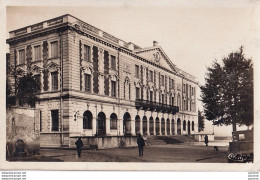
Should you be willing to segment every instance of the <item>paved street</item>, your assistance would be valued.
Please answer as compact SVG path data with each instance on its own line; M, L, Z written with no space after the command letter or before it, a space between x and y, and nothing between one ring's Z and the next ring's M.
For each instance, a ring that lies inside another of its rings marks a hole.
M145 146L144 151L144 156L142 157L138 156L138 147L118 148L99 150L82 150L82 158L77 158L76 150L52 149L41 149L41 155L49 158L68 162L187 162L210 163L227 163L226 156L227 146L219 146L219 151L214 151L213 145L207 147L203 145L203 142L195 145L189 144L172 144L152 146Z

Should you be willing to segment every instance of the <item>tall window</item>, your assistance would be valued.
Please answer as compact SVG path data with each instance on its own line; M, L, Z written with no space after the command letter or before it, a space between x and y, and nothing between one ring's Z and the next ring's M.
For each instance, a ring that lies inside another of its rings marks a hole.
M93 117L91 112L89 111L85 111L83 115L83 129L92 129L92 121Z
M162 104L164 104L164 99L165 101L164 97L164 94L162 94Z
M36 90L38 93L41 89L41 75L39 74L35 75L34 74L34 78L38 86Z
M116 82L115 81L111 81L111 95L112 97L116 97Z
M90 61L90 46L86 45L84 45L84 60L86 61Z
M150 91L150 102L153 102L153 91Z
M171 79L171 88L174 89L174 79Z
M139 66L137 65L135 65L135 75L138 79L139 77Z
M153 82L153 71L150 70L149 73L149 78L150 82Z
M183 93L185 93L185 84L183 84Z
M25 64L25 50L23 49L18 51L19 57L19 64Z
M140 88L136 87L136 99L140 99Z
M110 129L117 129L117 115L114 113L112 113L110 117Z
M85 91L87 92L91 92L91 75L87 74L85 74Z
M41 60L41 47L39 44L38 46L34 46L34 60L36 61Z
M161 84L163 87L165 82L164 81L164 75L161 75Z
M52 89L53 90L58 90L58 72L51 72L51 83L52 87L51 85Z
M173 107L174 105L174 97L171 97L171 101Z
M51 58L57 58L58 56L58 41L53 41L55 42L51 42Z
M111 69L116 70L116 57L112 55L111 56Z
M59 131L59 110L51 110L51 116L52 122L52 126L51 130L54 131Z

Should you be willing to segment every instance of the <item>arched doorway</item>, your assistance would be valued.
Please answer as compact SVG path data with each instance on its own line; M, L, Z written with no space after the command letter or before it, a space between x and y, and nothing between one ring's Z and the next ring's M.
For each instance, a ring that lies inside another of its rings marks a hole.
M194 131L194 121L192 121L192 131Z
M106 133L106 115L102 112L101 111L98 115L97 120L97 135L105 135Z
M175 135L175 130L174 123L174 119L172 119L171 123L172 127L171 125L172 133L172 135Z
M143 135L147 135L147 118L145 115L143 118Z
M150 135L154 135L154 121L152 115L149 120L149 127Z
M92 129L92 121L93 117L92 113L88 110L84 112L83 115L83 129Z
M181 121L179 117L177 120L177 134L180 135L181 135Z
M165 135L165 119L163 117L161 120L161 131L162 135Z
M186 131L186 121L184 119L183 124L183 131Z
M159 135L159 118L157 117L155 121L156 122L155 125L156 131L156 135Z
M188 134L190 134L190 122L189 120L187 125L188 125L187 129L188 127Z
M168 117L167 119L166 123L167 121L167 127L166 125L167 131L167 135L170 135L170 121Z
M131 117L129 113L127 112L126 112L123 117L123 133L126 135L130 135L131 133Z
M112 113L110 117L110 129L112 130L116 130L117 128L117 121L118 119L116 114L114 113Z
M137 135L141 133L140 130L140 116L138 115L136 115L135 120L135 131Z

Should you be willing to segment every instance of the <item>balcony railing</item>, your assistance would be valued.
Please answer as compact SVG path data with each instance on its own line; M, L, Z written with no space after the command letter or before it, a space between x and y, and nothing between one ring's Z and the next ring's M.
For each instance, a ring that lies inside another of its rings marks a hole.
M136 99L135 104L137 109L140 109L144 110L153 111L161 112L166 113L164 112L175 114L178 112L179 112L179 107L177 106L170 105L154 102L146 100L140 99Z

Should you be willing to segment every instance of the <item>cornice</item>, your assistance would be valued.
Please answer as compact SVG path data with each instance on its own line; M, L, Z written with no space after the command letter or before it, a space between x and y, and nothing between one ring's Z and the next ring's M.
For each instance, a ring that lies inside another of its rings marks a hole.
M130 50L113 42L106 39L102 37L97 37L97 35L90 32L86 32L79 29L66 22L66 23L61 24L51 27L44 29L38 31L32 32L22 35L7 39L6 42L10 45L17 44L15 43L26 41L35 38L45 36L48 34L55 33L59 33L68 30L72 30L84 36L93 40L106 46L114 49L118 51L133 57L144 62L149 64L162 70L169 73L185 79L193 83L198 84L198 82L193 81L187 78L181 74L174 72L146 59L136 54L136 52ZM157 49L159 47L157 47L153 49Z

